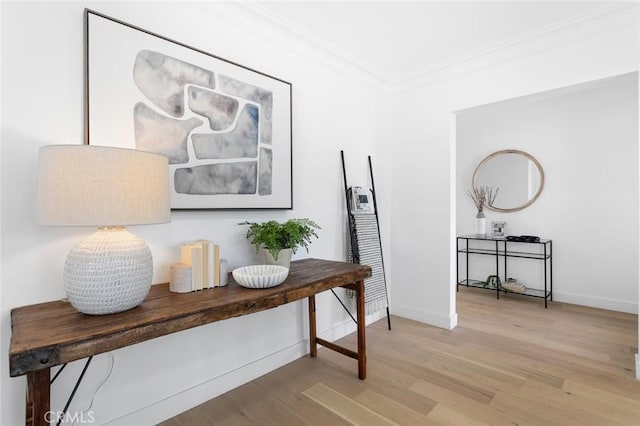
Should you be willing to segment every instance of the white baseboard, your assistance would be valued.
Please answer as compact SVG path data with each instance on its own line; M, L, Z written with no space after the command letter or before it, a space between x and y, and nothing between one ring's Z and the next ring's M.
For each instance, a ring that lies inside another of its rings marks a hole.
M447 328L450 330L456 327L458 323L458 317L457 312L450 317L449 327Z
M108 421L104 423L111 426L140 425L155 425L216 397L280 367L301 357L308 353L308 339L247 364L218 376L142 408L118 418Z
M235 369L213 378L147 406L118 418L106 422L105 424L112 426L139 425L155 425L257 378L306 355L309 351L309 341L306 339L295 344ZM329 341L334 341L356 331L356 324L350 319L329 329L318 332L318 336ZM386 316L386 311L382 310L366 316L366 325L374 322Z
M635 375L637 380L640 380L640 353L636 353L638 354L635 354Z
M386 309L382 309L378 311L366 316L366 324L368 325L377 321L383 318L386 318Z
M394 304L393 309L394 314L405 318L421 322L438 327L450 330L457 326L457 313L449 317L437 314L431 312L418 310L402 306L398 306Z
M627 301L597 297L588 296L577 294L553 291L553 297L554 301L592 307L609 310L634 314L638 314L638 301Z

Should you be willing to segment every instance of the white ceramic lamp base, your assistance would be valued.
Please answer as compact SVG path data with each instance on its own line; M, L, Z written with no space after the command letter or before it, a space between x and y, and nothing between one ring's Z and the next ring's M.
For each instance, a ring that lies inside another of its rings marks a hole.
M146 297L150 289L153 271L152 255L146 243L120 226L111 228L100 228L97 232L80 242L69 252L65 264L63 279L68 299L74 308L85 314L98 315L110 314L128 310L140 304Z

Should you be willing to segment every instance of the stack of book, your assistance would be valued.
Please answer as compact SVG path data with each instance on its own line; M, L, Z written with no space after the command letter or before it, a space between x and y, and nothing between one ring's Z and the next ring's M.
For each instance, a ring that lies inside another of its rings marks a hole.
M219 287L221 283L220 256L220 250L219 246L208 240L198 240L193 242L187 243L181 245L181 262L191 267L192 272L191 276L192 280L192 291L196 291L210 288Z

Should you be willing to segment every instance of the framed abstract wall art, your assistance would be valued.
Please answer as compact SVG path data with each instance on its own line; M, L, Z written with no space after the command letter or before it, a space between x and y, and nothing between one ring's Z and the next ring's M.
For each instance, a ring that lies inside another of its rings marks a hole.
M85 10L85 86L86 141L90 144L137 149L165 155L169 160L172 209L292 209L292 168L291 83L237 64L90 10Z

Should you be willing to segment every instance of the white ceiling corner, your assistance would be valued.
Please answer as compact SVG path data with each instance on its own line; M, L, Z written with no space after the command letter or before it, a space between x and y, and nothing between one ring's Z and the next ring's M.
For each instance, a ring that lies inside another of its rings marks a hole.
M235 0L235 4L239 5L241 9L267 24L272 25L296 40L308 43L332 57L352 66L375 80L379 83L388 83L392 78L359 57L356 53L342 48L331 40L325 38L303 24L296 23L297 19L278 13L268 6L278 2L270 2L251 0ZM310 5L313 1L301 0Z
M403 1L308 1L271 1L237 0L236 4L244 11L296 39L310 44L332 57L350 65L369 77L389 85L406 82L442 69L543 36L624 8L635 6L637 2L623 1L604 2L596 1Z

